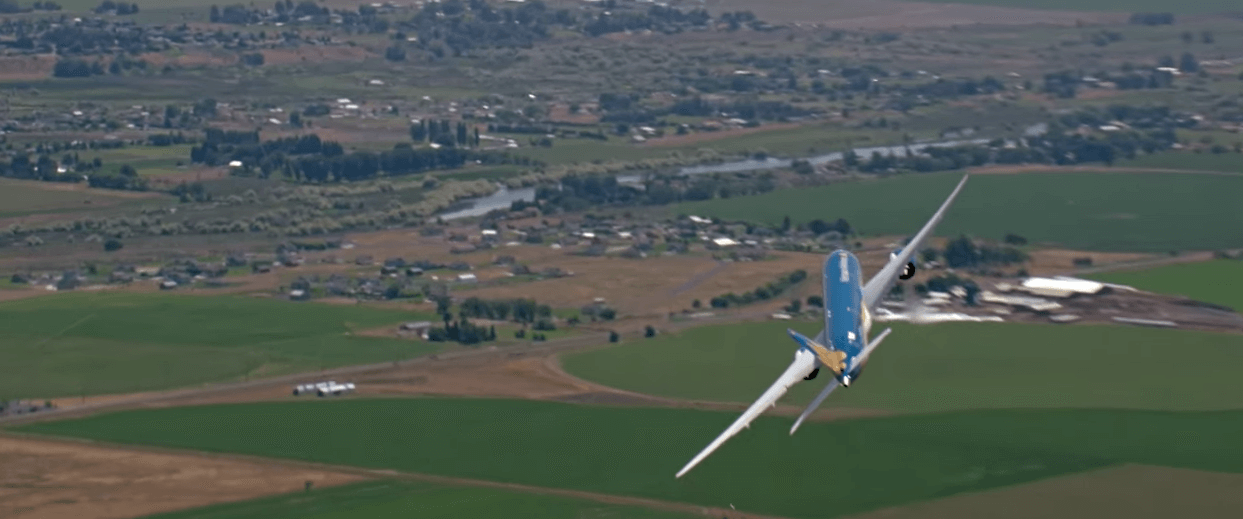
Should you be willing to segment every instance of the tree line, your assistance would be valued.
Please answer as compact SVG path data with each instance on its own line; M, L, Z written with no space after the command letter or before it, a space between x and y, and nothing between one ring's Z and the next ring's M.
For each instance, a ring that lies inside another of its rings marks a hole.
M731 292L711 299L710 304L712 308L726 308L746 305L759 301L765 301L776 297L806 279L808 273L804 270L800 269L782 276L777 280L766 285L740 295Z
M424 119L410 126L410 134L413 141L417 143L429 142L451 147L478 147L480 142L480 136L478 128L471 128L463 121L453 122L446 119Z
M776 189L777 184L771 172L685 176L677 175L653 175L643 179L643 188L619 183L614 175L605 174L585 175L572 174L561 178L555 186L544 185L537 187L533 203L518 201L511 205L511 210L521 210L530 205L537 205L547 211L558 211L573 212L601 206L624 206L663 205L684 201L708 200L719 197L741 196L765 193Z
M478 161L484 164L532 164L531 159L504 153L475 151L457 147L425 148L415 149L407 144L398 144L391 150L381 152L359 151L347 153L339 143L322 140L315 134L277 139L260 142L258 132L240 132L209 129L205 141L191 150L191 162L216 166L236 161L242 162L241 173L248 174L257 170L265 178L276 175L295 180L318 183L367 180L386 174L392 176L405 175L427 171L459 168L469 161Z

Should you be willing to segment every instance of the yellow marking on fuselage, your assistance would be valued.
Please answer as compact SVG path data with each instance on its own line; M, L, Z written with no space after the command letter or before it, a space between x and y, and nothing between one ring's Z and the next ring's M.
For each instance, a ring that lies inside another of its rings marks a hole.
M846 368L844 361L846 353L842 351L832 351L812 340L808 340L808 344L813 350L822 364L836 374L840 375Z

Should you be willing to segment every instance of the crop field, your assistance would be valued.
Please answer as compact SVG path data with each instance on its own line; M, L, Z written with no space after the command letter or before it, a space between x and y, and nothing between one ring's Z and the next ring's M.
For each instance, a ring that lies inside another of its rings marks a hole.
M306 304L242 297L84 292L0 302L0 398L43 398L128 392L177 387L238 378L248 374L272 375L344 365L386 361L423 355L436 349L428 343L354 336L349 332L421 317L414 313L352 306Z
M1225 13L1237 10L1237 4L1228 0L1198 0L1182 3L1173 3L1163 0L1095 0L1088 2L1075 2L1071 0L955 0L951 2L947 0L926 0L926 1L965 4L998 6L1048 10L1083 11L1113 11L1130 13L1135 12L1171 12L1184 15L1197 14Z
M128 203L141 203L141 199L154 197L146 194L89 189L79 185L4 179L0 179L0 217L9 217L35 214L77 211L87 211L98 208Z
M1229 172L1243 174L1243 154L1230 152L1218 154L1209 153L1173 152L1166 152L1157 154L1141 156L1133 160L1118 161L1118 166L1124 167L1147 168L1160 168L1222 172Z
M1229 472L1243 472L1243 452L1235 434L1243 422L1243 412L1168 412L1121 410L992 410L809 423L791 438L788 418L763 417L684 480L674 480L673 473L708 440L735 418L735 413L674 409L597 407L534 401L418 398L220 405L120 412L77 420L37 424L16 428L20 431L221 452L234 452L670 500L799 518L841 516L966 492L1007 486L1126 462ZM314 429L335 430L338 434L305 434ZM737 474L764 474L759 478L739 478Z
M127 164L133 167L140 175L155 175L179 172L179 166L184 166L190 164L190 151L191 145L172 145L159 147L152 146L132 147L110 150L102 150L85 154L80 154L80 161L90 161L97 157L105 164L105 170L119 171L120 167Z
M1233 260L1215 260L1210 262L1175 264L1140 270L1102 273L1088 276L1099 281L1128 285L1152 292L1186 296L1196 300L1228 306L1237 310L1243 310L1243 293L1239 289L1238 280L1243 280L1243 261Z
M1238 197L1243 196L1243 176L1170 174L1154 173L1033 172L974 176L937 230L941 237L963 233L996 240L1011 232L1025 237L1031 242L1080 250L1156 252L1185 249L1217 249L1243 246L1243 235L1222 232L1218 229L1243 227L1243 212L1236 210ZM818 218L828 221L844 217L864 236L910 234L926 221L961 177L962 173L948 172L775 191L762 195L677 204L678 213L779 224L786 215L796 224Z
M884 323L895 330L864 372L860 388L838 389L824 406L881 409L900 412L924 412L987 408L1117 408L1187 410L1232 409L1243 401L1243 389L1231 382L1243 368L1243 337L1223 334L1091 325L1073 326L1009 323L948 323L918 327L904 323ZM788 365L796 344L783 333L788 324L769 322L700 327L638 343L570 355L563 359L564 370L581 378L620 389L674 398L749 403L759 396ZM1172 345L1177 343L1177 356L1187 359L1180 370L1167 371L1160 378L1135 375L1151 371L1153 359L1173 355ZM807 403L825 384L818 378L816 383L795 385L786 399L799 404ZM807 335L819 331L820 323L795 323L790 326Z
M854 519L908 519L986 517L1005 517L1014 519L1077 518L1100 517L1158 518L1185 515L1199 518L1224 519L1234 518L1243 503L1243 498L1236 490L1243 482L1243 475L1141 465L1121 465L1088 472L1057 477L1023 485L958 496L865 514Z
M462 519L509 517L537 517L549 519L618 519L641 518L664 519L690 519L693 515L635 507L604 504L582 500L486 488L449 486L418 482L392 481L375 481L319 490L306 494L295 494L213 506L152 516L147 519L246 519L309 518L320 519L365 517L379 519L393 518Z

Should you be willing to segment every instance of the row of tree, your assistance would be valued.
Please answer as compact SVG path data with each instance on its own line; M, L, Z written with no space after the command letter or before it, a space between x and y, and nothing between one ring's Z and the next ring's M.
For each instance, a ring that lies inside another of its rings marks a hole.
M536 323L540 320L552 318L552 310L550 306L545 304L539 304L533 299L486 300L476 297L471 297L466 299L459 304L459 312L462 317L482 318L492 320L510 320L521 323Z
M480 136L478 128L470 128L464 121L458 121L455 126L452 121L445 119L424 119L410 126L410 134L413 141L417 143L429 142L451 147L477 147L480 142Z
M733 306L740 306L759 301L765 301L776 297L806 279L808 273L804 270L800 269L782 276L775 281L740 295L731 292L711 299L709 304L714 308L727 308Z
M471 345L496 340L496 331L494 326L481 326L470 322L464 317L452 321L449 315L444 314L444 327L431 327L428 332L428 340L438 342L454 341L466 345Z
M708 200L719 197L741 196L766 193L775 189L777 185L770 172L756 173L740 173L686 176L672 175L654 175L643 180L643 188L619 183L614 175L569 175L560 179L558 186L539 186L536 191L536 204L546 211L580 211L591 207L612 206L662 205L686 201ZM511 210L522 210L526 203L515 202Z

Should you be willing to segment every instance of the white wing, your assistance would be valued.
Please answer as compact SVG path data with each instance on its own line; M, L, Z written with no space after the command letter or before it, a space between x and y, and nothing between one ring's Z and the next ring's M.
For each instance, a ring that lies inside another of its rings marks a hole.
M922 248L923 244L943 217L967 181L969 177L965 175L957 186L941 206L924 226L907 245L903 247L902 252L888 262L863 288L863 297L866 307L874 310L877 304L893 286L904 265Z
M748 408L735 422L676 474L678 479L699 463L730 438L734 436L770 407L775 407L777 401L787 392L788 388L800 381L812 372L816 366L816 358L814 354L804 349L796 350L794 361L769 389L764 392L757 401Z

